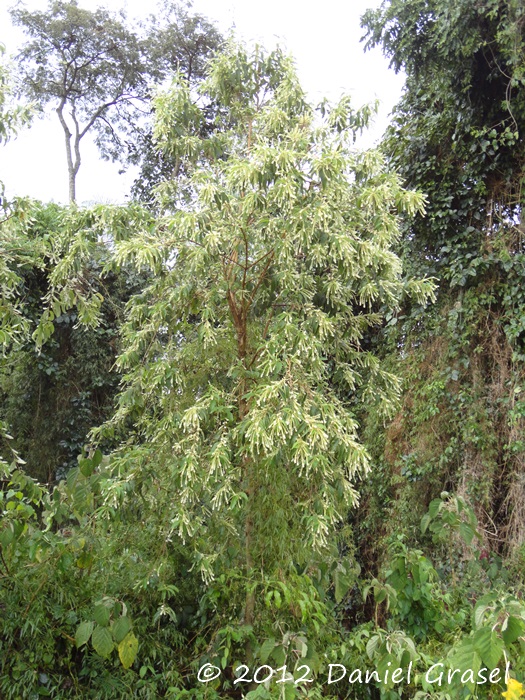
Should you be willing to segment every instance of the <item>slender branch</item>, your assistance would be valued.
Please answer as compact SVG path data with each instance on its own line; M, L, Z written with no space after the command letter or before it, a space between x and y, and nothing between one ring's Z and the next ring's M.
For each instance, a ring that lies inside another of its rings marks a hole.
M242 286L243 292L246 288L247 272L249 268L248 266L249 248L248 240L247 236L246 231L243 227L242 233L244 242L245 252L245 264L243 267L243 277Z
M1 559L6 571L8 576L11 576L7 563L5 560L2 547L0 545L0 555Z
M74 150L75 154L74 173L76 177L81 163L80 148L80 140L81 140L78 120L76 118L76 114L75 105L73 102L72 107L71 114L75 127Z
M248 309L253 302L253 301L258 290L263 282L270 267L274 257L275 249L272 249L271 254L266 264L265 265L263 270L253 290L248 304Z
M248 271L257 265L263 260L270 255L274 254L275 253L275 249L271 249L271 250L259 257L259 258L249 265L247 269Z

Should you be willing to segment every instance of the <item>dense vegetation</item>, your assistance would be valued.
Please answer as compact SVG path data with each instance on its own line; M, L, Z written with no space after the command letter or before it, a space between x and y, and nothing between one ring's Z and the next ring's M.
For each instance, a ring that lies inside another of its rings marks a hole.
M7 698L346 698L417 699L518 698L525 694L525 478L523 177L525 158L525 9L518 0L388 0L362 18L368 46L379 45L406 77L406 89L378 151L356 151L355 136L371 119L370 108L355 109L348 99L311 106L285 53L223 42L207 20L166 6L175 77L153 99L154 127L145 126L127 151L144 168L129 206L82 208L20 200L5 202L0 229L0 696ZM16 15L33 37L23 51L23 66L42 78L45 66L34 31L52 28L56 40L48 51L67 49L73 67L85 50L71 39L72 21L111 20L60 1L42 13ZM7 69L0 68L0 142L13 136L29 119L28 108L16 105ZM103 38L111 58L108 79L118 74L109 31ZM136 85L151 87L137 62ZM41 101L74 99L67 97L49 90ZM152 34L136 51L152 51Z

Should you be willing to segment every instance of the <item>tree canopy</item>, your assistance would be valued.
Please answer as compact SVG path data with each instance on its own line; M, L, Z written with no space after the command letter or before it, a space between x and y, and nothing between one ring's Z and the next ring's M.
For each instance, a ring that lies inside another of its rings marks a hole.
M396 70L403 69L407 75L405 94L395 110L385 144L393 163L411 185L420 187L428 194L430 204L426 221L420 218L412 225L413 238L411 246L418 251L418 264L461 286L474 274L473 262L458 269L458 250L462 251L461 261L469 254L475 259L478 251L501 230L513 228L518 237L521 206L520 174L524 159L521 127L525 114L523 63L525 54L523 32L523 8L521 3L486 0L475 2L394 1L366 13L363 19L368 46L381 45Z
M76 200L76 179L81 163L81 142L90 131L96 134L96 142L104 157L116 159L127 155L129 135L139 128L141 112L146 114L153 81L161 81L169 71L184 70L193 77L202 72L202 62L218 44L218 32L199 15L190 15L180 7L165 3L163 13L172 20L159 27L156 21L151 22L145 33L130 25L123 12L114 13L102 8L92 11L81 8L75 0L51 0L46 11L31 11L19 6L11 10L12 21L23 28L29 38L18 55L22 90L42 109L49 104L53 105L64 133L68 172L70 203ZM137 141L132 138L135 160L142 158L142 150L137 151Z

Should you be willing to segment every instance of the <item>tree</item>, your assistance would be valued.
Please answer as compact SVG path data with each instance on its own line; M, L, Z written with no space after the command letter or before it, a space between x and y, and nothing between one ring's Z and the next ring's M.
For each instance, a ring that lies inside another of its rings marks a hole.
M205 76L207 63L222 43L222 37L214 26L203 16L199 14L189 14L188 9L167 0L159 4L159 11L151 18L148 26L149 48L150 56L157 71L156 77L159 82L172 72L180 72L193 87Z
M145 96L147 77L142 46L136 34L124 25L124 16L118 17L103 8L92 12L79 8L77 1L53 0L45 12L16 8L11 11L13 22L23 27L31 39L22 49L19 55L21 63L21 78L26 94L42 107L53 102L64 134L67 160L70 202L76 200L76 179L81 163L80 143L90 130L95 129L99 146L107 148L119 142L112 122L122 123L127 116L126 112L135 101Z
M369 400L391 410L397 391L397 382L361 344L364 333L397 307L405 291L426 299L432 284L403 279L401 265L391 249L398 236L398 210L419 211L424 204L420 195L403 189L396 175L387 171L379 152L357 153L351 149L356 130L364 127L371 110L353 110L347 97L334 106L323 103L316 111L306 102L291 61L279 49L268 54L232 45L211 63L197 103L187 82L182 77L156 99L156 139L171 156L182 161L186 175L168 188L174 213L116 246L116 262L151 267L151 284L131 304L119 366L127 379L117 412L102 432L113 435L120 425L127 437L122 449L112 458L116 474L147 507L165 514L163 538L182 538L193 550L195 564L207 582L229 576L224 615L242 616L244 635L270 630L277 614L288 627L302 623L313 636L322 619L313 578L324 580L338 563L337 532L348 508L356 504L355 478L369 471L368 455L359 441L354 409L357 400ZM214 100L221 104L220 123L212 135L200 135L206 106ZM266 606L255 591L268 593ZM282 593L286 603L278 613Z
M422 265L442 274L446 280L463 287L470 272L457 270L458 252L475 254L502 228L519 219L521 210L519 175L523 160L523 139L519 127L525 115L523 64L525 55L522 3L485 0L478 3L388 0L379 9L368 11L363 18L368 47L381 45L395 70L403 69L407 75L406 92L394 112L394 119L387 132L385 147L391 160L411 185L421 187L429 197L428 218L413 221L411 246L419 250Z
M31 11L21 8L10 10L14 23L22 27L30 38L19 53L21 89L42 108L53 103L64 134L67 160L70 202L76 200L76 179L81 163L81 142L89 132L95 132L97 144L104 158L125 158L130 150L132 162L141 162L146 137L141 133L153 80L160 82L169 71L180 69L192 77L198 76L206 56L218 45L218 33L199 15L191 15L176 6L165 3L163 14L170 21L161 25L153 19L142 36L128 24L123 11L118 15L101 8L93 12L81 8L75 0L52 0L46 11ZM136 139L137 130L142 138Z

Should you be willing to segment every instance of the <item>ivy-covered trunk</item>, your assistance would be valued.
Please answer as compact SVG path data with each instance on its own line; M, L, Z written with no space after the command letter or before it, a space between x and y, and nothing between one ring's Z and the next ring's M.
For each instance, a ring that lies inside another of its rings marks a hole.
M483 528L485 551L519 560L524 537L523 485L525 456L522 388L525 380L524 315L523 165L525 161L524 8L520 0L431 0L423 4L415 0L388 0L377 10L366 13L364 20L370 46L380 44L396 69L403 69L407 76L405 94L397 106L382 148L411 186L423 189L429 200L426 217L417 216L405 222L402 249L405 263L414 275L432 275L439 279L438 303L430 314L409 306L383 346L406 377L407 394L393 434L403 436L394 443L387 434L385 469L395 492L392 507L400 513L410 502L409 512L400 519L408 533L417 538L417 523L430 501L445 488L464 496L474 509ZM399 470L408 477L400 483Z

